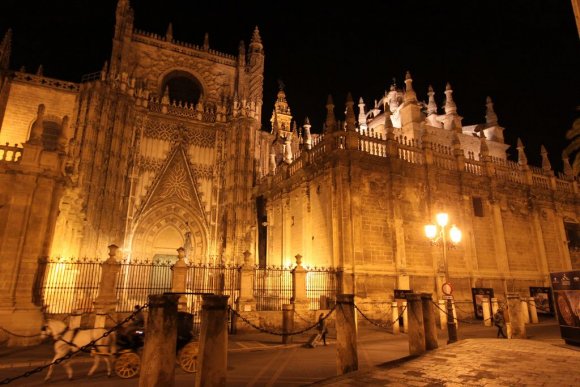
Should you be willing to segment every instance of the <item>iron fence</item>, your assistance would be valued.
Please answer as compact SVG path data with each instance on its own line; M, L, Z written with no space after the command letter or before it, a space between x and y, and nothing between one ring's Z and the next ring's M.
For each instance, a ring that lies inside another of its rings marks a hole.
M123 261L120 265L120 269L117 275L116 288L115 292L117 301L116 312L132 312L135 306L145 304L148 300L148 295L160 294L172 291L172 267L174 262L170 260L156 261L142 260L144 261Z
M224 295L229 295L228 303L231 308L237 309L237 303L240 293L241 274L239 265L232 265L208 263L193 263L188 265L186 280L186 293L210 293ZM187 306L187 311L193 315L193 334L199 334L201 324L202 296L195 294L186 294Z
M308 271L306 277L307 295L310 310L331 309L335 303L336 299L336 294L339 293L339 285L338 276L340 272L333 268L307 268Z
M35 303L42 306L46 314L69 314L75 311L86 312L92 312L94 302L98 295L101 273L101 261L97 259L79 258L46 258L39 261L33 294Z
M254 297L256 301L256 309L259 311L273 311L282 310L282 304L290 304L293 290L293 285L291 268L287 268L270 266L268 267L257 267L254 272L253 289Z

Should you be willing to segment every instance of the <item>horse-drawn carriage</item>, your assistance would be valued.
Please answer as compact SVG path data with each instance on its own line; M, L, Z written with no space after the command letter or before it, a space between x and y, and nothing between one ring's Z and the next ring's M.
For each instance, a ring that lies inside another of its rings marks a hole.
M117 346L116 360L114 366L115 373L122 378L130 378L137 375L140 370L141 358L141 354L144 343L145 333L145 329L130 329L125 332L118 332L116 344ZM178 312L177 341L176 345L177 355L177 363L185 372L192 373L197 371L198 342L193 332L193 315L185 312Z

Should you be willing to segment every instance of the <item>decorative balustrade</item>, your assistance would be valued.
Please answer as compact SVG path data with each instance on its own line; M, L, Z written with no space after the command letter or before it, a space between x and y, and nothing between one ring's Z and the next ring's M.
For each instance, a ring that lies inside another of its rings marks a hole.
M58 89L63 90L74 92L79 92L79 86L77 83L69 82L51 78L20 72L15 72L14 76L14 80L25 82Z
M535 174L533 174L532 177L532 181L534 186L537 186L546 189L550 189L550 180L547 176Z
M466 159L465 162L465 172L471 173L475 175L482 176L484 170L483 166L483 162L473 159Z
M23 149L16 144L14 146L10 146L7 142L5 145L0 145L0 162L19 163L22 157Z
M203 111L197 110L193 104L187 104L189 103L182 104L181 102L178 104L171 104L167 105L167 114L175 116L198 120L203 122L207 122L212 123L216 121L216 116L215 112L211 109L204 109ZM151 112L162 113L162 104L157 101L152 100L148 102L148 107Z
M431 148L433 152L433 160L435 165L441 168L449 170L457 170L457 166L456 159L450 147L440 144L431 144Z
M569 181L558 179L556 179L556 186L558 191L562 191L570 193L572 193L574 192L573 183Z

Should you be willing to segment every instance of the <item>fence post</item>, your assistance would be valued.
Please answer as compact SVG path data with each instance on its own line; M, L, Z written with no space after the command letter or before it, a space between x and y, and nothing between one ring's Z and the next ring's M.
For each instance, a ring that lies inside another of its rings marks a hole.
M195 387L216 386L226 386L227 358L228 335L227 330L227 323L228 301L229 296L225 295L203 295L202 316L201 333L200 337L198 357L199 361L199 371L195 376Z
M432 294L428 293L422 293L421 296L424 326L426 349L430 350L438 348L438 339L437 332L435 315L433 303Z
M337 353L337 367L338 375L340 375L358 370L357 338L355 321L354 298L354 294L342 294L337 295L336 316L336 321L337 339L336 343Z
M490 307L489 298L485 297L483 297L482 302L483 325L487 327L491 327L492 325L491 317L490 312Z
M293 296L293 302L295 305L295 309L309 309L309 304L306 291L306 278L307 272L302 265L302 257L299 253L295 256L297 265L292 271L292 278L293 288L292 292Z
M532 324L536 324L539 323L537 312L537 308L535 303L535 299L533 297L529 297L531 298L528 298L529 306L530 319Z
M95 328L101 328L105 327L107 314L115 311L116 303L116 297L115 293L116 287L117 275L120 269L120 266L116 256L119 247L114 244L108 245L109 253L109 258L102 264L102 268L99 289L99 293L94 305L96 311Z
M282 322L283 332L286 333L292 332L294 329L294 304L283 304L282 307ZM291 344L293 340L293 336L285 335L282 338L282 344Z
M255 270L254 269L254 264L251 253L247 250L243 252L244 258L244 263L241 268L240 295L239 300L239 304L240 310L244 312L248 312L256 310L256 301L253 294L253 278Z
M522 310L522 304L520 300L519 294L515 293L507 293L507 299L509 320L511 327L513 337L516 338L527 339L526 332L525 323L523 319Z
M177 324L177 307L179 296L171 294L166 294L162 295L149 295L149 316L147 326L147 333L145 337L145 343L143 351L139 382L139 387L162 386L174 386L174 375L176 360Z
M185 249L181 247L177 249L178 255L178 259L171 269L173 270L172 277L173 275L172 284L172 292L177 293L186 293L186 287L187 265L184 260L185 254ZM187 308L187 299L186 295L179 295L178 308L179 311L185 311Z
M406 295L407 303L408 301L409 319L408 336L409 348L410 355L420 355L426 351L425 333L424 328L423 309L420 295L415 293L410 293Z
M392 318L391 316L392 320L393 334L399 334L400 332L399 312L398 311L398 304L395 300L395 302L392 302L391 312Z

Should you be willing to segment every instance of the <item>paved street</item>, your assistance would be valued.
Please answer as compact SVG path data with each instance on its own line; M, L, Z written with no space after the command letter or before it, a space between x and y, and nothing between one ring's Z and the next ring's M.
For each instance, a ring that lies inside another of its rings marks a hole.
M514 385L580 385L580 380L574 379L575 373L580 367L580 352L578 348L565 346L559 335L558 327L552 319L539 325L527 327L530 340L495 340L495 328L463 324L459 331L462 341L447 347L445 331L440 334L440 349L416 359L394 364L388 362L404 358L408 355L407 337L403 334L394 336L374 327L362 326L359 333L359 363L361 371L337 380L334 338L330 338L328 347L321 346L311 349L302 346L308 336L298 337L294 345L284 347L280 345L279 337L261 334L230 335L228 361L228 386L298 386L317 382L326 385L405 385L451 385L495 386ZM50 345L44 345L36 348L17 351L0 348L0 378L21 374L29 368L23 364L39 365L50 355ZM86 356L73 365L76 380L87 386L138 386L138 379L123 380L115 376L106 378L104 363L92 378L85 377L92 359ZM19 386L35 386L46 385L42 380L47 371L11 384ZM194 376L176 368L176 386L191 386ZM70 385L61 366L56 366L51 385Z

